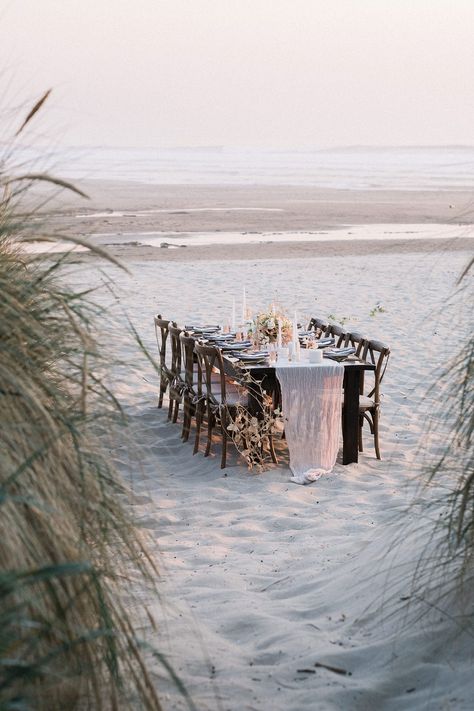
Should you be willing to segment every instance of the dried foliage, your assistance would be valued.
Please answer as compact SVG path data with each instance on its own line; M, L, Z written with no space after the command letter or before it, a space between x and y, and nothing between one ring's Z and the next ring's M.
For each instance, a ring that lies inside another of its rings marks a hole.
M269 451L270 439L281 434L282 429L281 424L282 419L279 407L275 407L272 397L263 390L262 385L247 373L240 386L241 394L240 401L231 409L227 409L227 431L236 448L244 458L250 470L255 469L258 473L263 471L271 464L271 456ZM262 404L262 412L258 418L250 412L243 403L248 389Z
M28 124L36 114L42 107L45 102L51 94L51 89L47 90L33 106L26 116L19 128L15 133L15 137L22 133Z

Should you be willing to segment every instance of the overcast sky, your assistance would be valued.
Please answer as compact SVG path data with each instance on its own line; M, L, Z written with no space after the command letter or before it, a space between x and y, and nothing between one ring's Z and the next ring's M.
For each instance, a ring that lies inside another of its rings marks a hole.
M8 101L36 97L51 86L55 90L47 112L43 115L41 127L64 143L153 146L224 144L228 146L315 147L354 144L376 145L474 143L474 0L0 0L0 54L3 81L11 85L1 93Z

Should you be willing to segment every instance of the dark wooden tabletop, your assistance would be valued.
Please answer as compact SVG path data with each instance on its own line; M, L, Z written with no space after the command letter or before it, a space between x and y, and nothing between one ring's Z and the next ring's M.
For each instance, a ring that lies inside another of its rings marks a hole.
M254 375L263 376L267 376L274 377L278 360L271 363L266 358L265 362L257 363L244 362L235 357L227 355L223 352L223 357L225 369L227 374L231 375L240 371L248 371ZM346 369L350 368L361 371L375 371L375 365L354 356L350 356L345 360L339 362ZM313 365L307 361L301 361L295 364L300 366ZM333 363L338 362L334 359L324 358L323 363Z

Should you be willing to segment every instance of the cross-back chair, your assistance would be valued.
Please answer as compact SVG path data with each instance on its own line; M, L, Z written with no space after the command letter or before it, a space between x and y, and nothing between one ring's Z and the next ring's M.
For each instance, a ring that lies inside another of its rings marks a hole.
M195 452L199 446L199 434L204 414L207 418L207 441L205 456L209 455L211 449L213 429L219 424L222 440L222 447L221 468L226 468L227 444L229 437L227 426L235 415L239 406L248 408L249 402L249 393L242 394L242 385L240 388L225 376L222 352L217 346L205 345L198 342L195 347L199 367L198 372L202 377L198 382L198 405L196 413L197 444ZM273 462L277 465L278 461L274 447L273 436L269 433L268 437L269 451ZM251 384L247 388L252 389Z
M181 358L182 368L184 372L183 405L183 422L182 437L184 441L188 441L193 416L197 416L197 402L202 399L203 384L201 367L195 352L195 346L198 340L197 338L186 331L182 331L180 335L181 348L182 354ZM213 369L211 376L213 389L216 393L220 391L220 373ZM198 451L199 443L199 433L197 431L195 441L194 454ZM227 381L227 392L233 387ZM199 383L201 383L201 388L199 392Z
M381 342L373 340L365 340L360 355L361 358L375 365L373 386L366 394L362 393L359 399L359 451L363 451L363 425L365 420L369 423L370 431L374 438L374 443L377 459L381 460L379 441L380 394L380 385L385 373L390 355L390 348Z
M158 348L160 365L160 380L159 391L158 408L162 408L164 395L166 392L172 379L172 373L167 363L166 354L167 356L167 343L169 332L169 325L171 321L162 318L161 314L159 314L154 317L155 334Z
M221 350L217 347L196 342L195 348L198 364L198 395L196 413L196 441L195 452L198 448L201 426L205 415L207 420L207 440L205 456L209 456L211 450L213 429L218 425L222 441L221 469L226 467L228 433L227 428L229 415L235 413L238 404L241 399L237 390L230 388L226 380ZM216 369L219 374L218 383L215 377ZM241 401L242 406L246 405L246 401Z

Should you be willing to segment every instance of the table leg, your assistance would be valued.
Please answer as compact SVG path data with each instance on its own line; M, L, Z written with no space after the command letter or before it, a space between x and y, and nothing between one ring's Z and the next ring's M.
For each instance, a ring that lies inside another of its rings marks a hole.
M345 375L344 391L345 395L344 399L343 418L342 426L343 434L343 464L358 463L359 406L360 370L355 368L346 368Z

